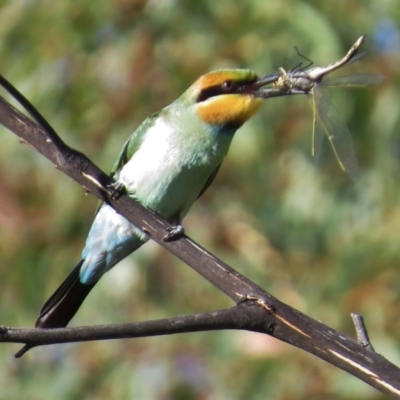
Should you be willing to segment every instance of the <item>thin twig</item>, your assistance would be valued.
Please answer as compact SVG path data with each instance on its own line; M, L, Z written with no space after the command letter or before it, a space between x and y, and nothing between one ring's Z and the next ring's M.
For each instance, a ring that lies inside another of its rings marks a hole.
M358 314L354 313L351 313L351 317L353 321L356 330L358 341L362 346L371 351L375 351L372 345L371 344L367 330L362 316Z

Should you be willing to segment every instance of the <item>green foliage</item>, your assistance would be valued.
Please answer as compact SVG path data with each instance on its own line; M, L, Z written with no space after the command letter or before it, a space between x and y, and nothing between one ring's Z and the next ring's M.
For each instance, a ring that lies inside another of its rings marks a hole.
M261 75L276 72L279 66L290 68L299 62L293 46L321 66L340 58L360 34L369 33L369 54L343 72L377 72L386 75L386 83L374 89L336 90L332 98L354 135L362 177L354 184L339 169L328 147L322 166L315 166L310 157L311 111L305 97L266 100L259 114L237 133L229 155L213 185L184 220L187 233L207 248L285 302L343 332L354 334L349 315L353 311L364 314L375 349L399 365L400 315L400 246L399 121L398 48L384 54L382 46L374 45L373 35L388 17L394 25L400 22L397 2L297 1L210 1L138 0L85 2L4 0L0 6L0 71L32 101L66 142L83 152L104 169L109 171L126 139L145 117L174 100L201 74L220 67L250 67ZM214 332L167 337L55 346L34 349L21 360L11 359L18 346L1 345L0 399L151 399L155 398L188 399L310 399L378 399L382 396L356 379L296 349L265 336L244 332ZM0 126L0 324L19 327L32 326L41 305L79 259L97 202L55 169L39 155L17 141L16 137ZM219 291L151 242L104 277L75 318L73 324L101 324L157 318L230 306L229 302Z

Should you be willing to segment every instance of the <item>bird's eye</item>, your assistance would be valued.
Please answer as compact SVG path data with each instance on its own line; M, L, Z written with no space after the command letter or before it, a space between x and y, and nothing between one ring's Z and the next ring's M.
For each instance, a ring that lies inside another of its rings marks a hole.
M226 92L228 92L232 91L234 87L234 83L232 81L228 80L226 81L222 84L222 89Z

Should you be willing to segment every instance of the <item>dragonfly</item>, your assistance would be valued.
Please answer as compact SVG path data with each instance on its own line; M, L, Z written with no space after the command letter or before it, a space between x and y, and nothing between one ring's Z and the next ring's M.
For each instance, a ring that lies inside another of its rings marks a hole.
M286 94L308 94L310 98L313 112L313 122L311 152L314 159L317 163L321 153L323 138L327 137L340 168L353 180L357 180L359 173L357 157L350 132L346 124L335 107L330 104L329 94L322 88L327 87L360 87L380 84L384 78L376 74L356 74L330 79L325 77L335 71L361 58L365 54L358 51L365 41L366 35L363 35L356 41L343 58L325 67L314 67L306 69L297 68L287 71L280 67L280 74L275 74L264 77L265 80L272 84L272 89L265 89L261 96L266 97L280 96Z

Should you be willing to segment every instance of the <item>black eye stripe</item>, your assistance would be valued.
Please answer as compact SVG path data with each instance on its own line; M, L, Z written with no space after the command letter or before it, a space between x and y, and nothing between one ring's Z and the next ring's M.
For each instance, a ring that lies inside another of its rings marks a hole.
M228 80L226 81L221 85L223 90L227 91L232 90L234 87L234 83L232 81Z
M232 89L228 90L221 85L217 85L219 86L215 86L204 89L201 91L197 99L197 102L201 102L206 100L209 98L228 93L232 93L233 91L233 87L232 85Z
M220 95L231 93L240 93L244 86L254 83L256 79L255 80L249 81L235 82L228 80L219 85L214 86L203 89L198 96L196 101L199 102L205 101L209 98L214 97Z

